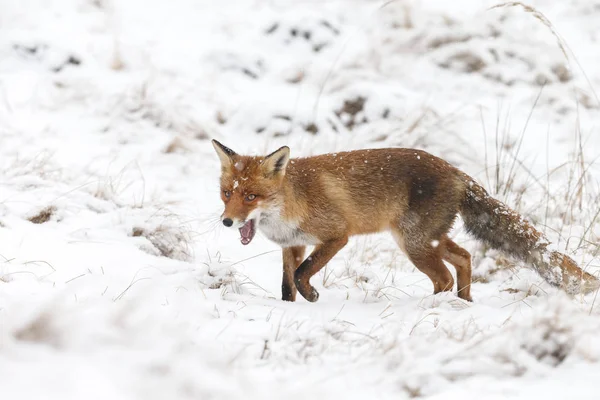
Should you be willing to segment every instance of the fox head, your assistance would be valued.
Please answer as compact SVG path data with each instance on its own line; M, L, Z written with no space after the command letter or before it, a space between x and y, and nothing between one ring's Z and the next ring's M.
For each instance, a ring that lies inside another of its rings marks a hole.
M254 236L260 219L260 214L279 205L278 197L285 175L291 149L285 146L266 156L247 156L239 155L229 148L215 140L211 141L221 161L221 198L224 203L225 208L221 218L223 223L227 227L239 228L242 244L246 245L250 243Z

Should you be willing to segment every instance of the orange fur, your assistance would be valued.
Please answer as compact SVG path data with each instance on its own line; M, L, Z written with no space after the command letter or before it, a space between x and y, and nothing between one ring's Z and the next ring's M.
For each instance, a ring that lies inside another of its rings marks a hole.
M223 219L239 228L247 245L252 239L255 229L259 229L271 240L282 246L284 270L282 286L283 300L295 301L296 289L309 301L316 301L319 295L309 281L348 241L349 236L386 231L390 231L399 245L416 267L431 279L435 293L452 289L454 280L444 261L454 266L457 272L458 297L471 301L471 262L469 253L447 237L457 215L461 214L469 232L493 246L532 264L546 280L571 292L599 287L596 279L582 271L566 256L546 250L548 243L540 232L503 204L488 196L484 189L468 176L445 161L426 152L413 149L376 149L326 154L305 158L289 159L290 148L283 147L268 155L255 157L239 155L216 141L212 141L222 164L221 195L225 205ZM307 245L315 246L310 256L302 260Z

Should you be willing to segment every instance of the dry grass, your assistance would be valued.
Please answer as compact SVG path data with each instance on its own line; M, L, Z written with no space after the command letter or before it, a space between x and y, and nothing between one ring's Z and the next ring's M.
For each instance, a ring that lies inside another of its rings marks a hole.
M157 250L159 255L165 257L183 261L188 261L192 259L190 243L191 241L189 233L183 227L162 224L154 228L150 229L139 227L134 227L131 233L132 237L145 237L153 246Z
M491 7L490 9L506 8L511 7L521 7L525 12L530 13L533 17L539 21L544 25L549 28L554 37L556 38L558 46L567 60L568 61L570 59L567 52L567 46L562 38L555 29L552 23L548 20L544 14L535 8L521 2L506 2Z
M11 160L9 162L3 173L8 177L33 176L37 176L43 179L59 179L61 175L62 171L53 163L54 153L47 150L43 150L32 156L22 157L18 154Z
M144 207L145 199L146 183L144 175L140 167L135 161L120 169L118 173L110 176L108 170L106 176L98 180L96 189L93 195L98 198L112 202L120 206L129 205L135 208L140 208ZM120 199L126 192L130 192L132 197L131 203L128 201L121 201Z
M522 8L525 12L530 14L548 28L557 41L557 44L570 67L571 59L571 55L575 62L585 78L587 83L595 98L597 103L600 105L600 99L594 89L592 84L585 71L566 42L557 31L549 19L540 11L534 7L518 1L514 2L507 2L495 5L489 9L492 9L518 7Z
M180 153L188 153L191 151L189 147L185 144L184 140L179 136L177 136L171 141L163 151L163 152L167 154Z
M52 217L57 210L55 206L47 206L34 215L28 218L29 221L35 224L42 224L48 222Z
M113 48L112 60L111 61L110 68L115 71L120 71L124 69L125 68L125 64L122 56L119 43L117 39L115 37L114 41Z
M18 340L26 341L30 342L50 344L58 348L59 342L55 329L52 325L52 317L46 312L44 312L19 329L14 333L14 337Z

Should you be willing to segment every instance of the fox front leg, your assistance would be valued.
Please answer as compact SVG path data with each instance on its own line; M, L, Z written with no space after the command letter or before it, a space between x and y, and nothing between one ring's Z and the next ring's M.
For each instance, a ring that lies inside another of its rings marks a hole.
M315 288L309 282L310 278L315 274L329 262L333 256L341 250L348 243L348 236L345 237L328 241L324 243L317 245L309 257L304 261L302 263L295 272L294 277L295 284L297 289L305 299L311 302L315 302L319 299L319 294Z
M285 248L282 250L283 260L283 268L282 291L282 300L287 301L295 301L297 289L294 280L294 274L304 258L305 250L305 246L303 246Z

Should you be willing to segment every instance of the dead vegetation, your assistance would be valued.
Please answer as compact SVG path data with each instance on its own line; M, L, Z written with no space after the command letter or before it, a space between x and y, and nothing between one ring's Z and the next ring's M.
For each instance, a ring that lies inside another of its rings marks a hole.
M177 136L170 142L164 150L163 152L167 154L180 153L178 154L188 153L191 151L184 141L180 136Z
M42 224L48 222L52 217L57 210L55 206L47 206L32 216L28 218L29 221L35 224Z
M153 248L142 247L142 249L152 254L177 260L184 261L189 261L192 257L190 244L191 240L189 233L181 227L162 224L156 227L148 229L141 227L133 227L131 234L132 237L145 237L151 244Z
M41 313L31 320L26 324L14 332L14 337L18 340L36 343L40 343L53 346L54 347L60 347L61 343L59 335L55 326L52 316L49 311L46 311Z
M449 57L444 61L439 63L440 66L444 68L452 68L461 70L462 72L471 73L481 71L486 65L486 63L481 57L474 53L466 51L462 51L454 54Z
M103 178L98 179L96 189L92 194L97 198L112 202L117 205L122 207L143 208L145 203L146 181L142 170L136 162L133 162L120 169L117 173L112 173L108 170Z
M348 130L352 130L356 125L367 123L368 121L367 117L362 114L365 104L367 100L365 97L359 96L357 98L344 100L343 106L334 112L337 116L342 122Z
M551 21L540 11L536 8L518 1L513 2L507 2L495 5L489 9L519 7L527 13L531 15L549 29L554 38L556 39L557 45L561 51L570 67L571 60L574 60L577 66L581 72L594 96L597 104L600 105L600 100L590 80L585 71L569 46L555 28ZM560 79L566 77L559 68L558 72L553 70Z
M417 40L425 51L432 53L434 60L439 67L467 74L478 74L484 78L508 86L512 86L520 82L535 86L541 86L551 83L570 83L573 78L571 64L573 60L581 70L579 63L567 44L547 17L535 8L520 2L508 2L493 6L488 11L492 19L487 24L478 28L471 26L470 22L450 19L440 21L440 30L424 35ZM555 38L560 55L550 44L546 51L563 57L565 61L544 61L532 56L527 46L523 46L519 37L515 36L513 31L501 28L509 20L515 20L521 16L509 14L507 9L519 7L547 28ZM507 10L499 13L500 9Z
M268 36L277 36L284 44L303 43L310 47L314 53L320 53L324 48L330 47L335 40L340 34L340 29L330 22L324 19L317 21L308 21L292 23L280 22L274 22L264 30L264 34Z

